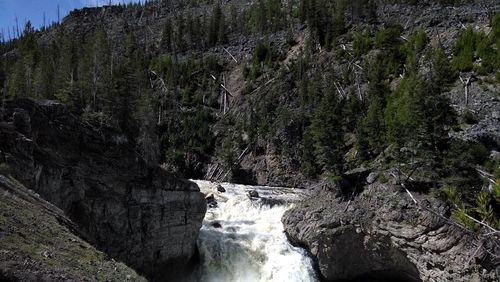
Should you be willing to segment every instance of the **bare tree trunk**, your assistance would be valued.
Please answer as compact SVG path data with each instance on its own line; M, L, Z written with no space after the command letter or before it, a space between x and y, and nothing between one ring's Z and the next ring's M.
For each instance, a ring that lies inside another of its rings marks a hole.
M6 96L5 81L4 84L2 88L3 89L0 89L2 93L2 103L0 115L0 121L3 121L3 117L5 110L5 102Z
M472 75L468 77L467 80L464 80L460 75L459 77L461 81L464 86L464 93L465 107L469 106L468 105L468 101L469 87L471 84Z
M94 63L93 76L92 83L93 83L92 87L93 105L93 110L96 111L96 105L97 87L97 56L98 55L94 54Z
M227 109L227 92L225 91L225 87L223 87L223 97L224 109L223 113L225 116ZM225 75L223 75L223 85L225 85Z

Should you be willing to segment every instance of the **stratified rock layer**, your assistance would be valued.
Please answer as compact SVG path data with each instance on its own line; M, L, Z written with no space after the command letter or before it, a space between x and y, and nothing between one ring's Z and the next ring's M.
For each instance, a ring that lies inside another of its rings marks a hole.
M206 209L205 200L196 184L173 177L157 166L148 166L137 153L126 138L109 128L98 129L83 122L68 112L63 105L48 101L39 103L28 100L17 100L7 104L6 118L9 122L0 125L0 157L11 167L14 176L43 197L63 210L78 226L81 233L99 249L144 273L149 277L166 279L164 273L180 273L195 252L197 238Z
M286 212L282 220L287 234L292 243L305 247L315 259L321 276L328 281L346 280L377 281L496 281L495 269L500 263L495 254L500 254L500 249L493 247L490 241L480 241L471 233L452 223L439 215L448 215L448 207L438 200L428 196L412 193L421 206L418 209L406 192L396 185L374 183L366 187L362 193L351 201L343 201L332 193L324 191Z

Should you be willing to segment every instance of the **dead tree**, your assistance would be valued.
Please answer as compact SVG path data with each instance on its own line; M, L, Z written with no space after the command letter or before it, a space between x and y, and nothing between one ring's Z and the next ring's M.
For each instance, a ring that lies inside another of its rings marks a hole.
M168 89L164 81L155 71L151 70L150 69L150 73L154 76L154 80L150 79L151 88L154 89L158 89L159 91L158 98L159 102L158 107L158 125L162 124L161 123L161 116L163 111L164 105L167 99Z
M461 81L464 86L464 93L465 107L469 106L468 105L468 94L469 86L470 86L472 82L473 74L472 74L465 80L461 77L463 76L459 76L459 77Z

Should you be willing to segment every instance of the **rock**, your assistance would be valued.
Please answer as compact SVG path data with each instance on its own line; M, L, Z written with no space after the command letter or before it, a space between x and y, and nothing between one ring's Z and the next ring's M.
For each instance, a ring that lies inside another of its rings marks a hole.
M373 183L377 180L378 176L378 173L374 172L371 172L366 179L366 181L368 184L372 184Z
M211 226L215 228L222 228L222 226L220 222L216 221L212 223L211 222Z
M226 190L223 186L219 185L217 187L217 191L222 193L226 192Z
M218 204L216 200L214 195L213 194L209 194L211 195L208 195L205 199L209 208L217 208Z
M490 154L489 158L493 160L500 160L500 152L493 150L490 153Z
M30 117L27 113L27 112L22 109L16 109L14 113L13 114L13 124L17 131L21 133L22 134L27 135L31 134L31 128Z
M76 225L78 230L88 241L111 257L121 260L152 279L167 274L180 273L195 254L196 242L206 209L206 202L197 185L189 181L175 178L158 166L151 166L137 155L134 146L126 141L116 142L122 134L110 128L95 129L67 111L63 105L46 101L38 103L28 99L19 99L6 103L6 116L19 116L18 126L13 129L9 127L0 127L0 149L5 155L6 162L12 170L11 174L46 200L63 210ZM29 120L31 129L23 122Z
M259 195L257 191L256 190L252 190L248 192L248 196L251 198L259 198Z
M292 244L306 248L317 263L321 278L326 281L349 280L359 279L363 281L372 279L398 281L478 281L480 275L482 281L496 281L495 268L500 265L500 261L491 254L500 253L496 247L485 244L478 251L478 247L482 244L473 234L467 233L425 209L416 209L407 194L396 186L383 186L379 183L373 183L371 189L367 189L351 201L347 210L347 202L337 197L332 193L324 192L297 205L285 213L282 219L287 235ZM441 215L449 211L445 204L431 196L414 194L419 202L426 203L426 207ZM487 269L486 274L482 275L482 269Z
M14 179L0 175L0 215L9 215L5 217L0 216L1 226L6 228L0 228L0 281L123 281L126 277L139 282L147 280L140 276L132 269L119 262L113 260L84 241L77 232L78 226L63 214L60 209L40 198L33 192ZM80 245L88 246L85 250ZM101 279L95 279L96 275Z

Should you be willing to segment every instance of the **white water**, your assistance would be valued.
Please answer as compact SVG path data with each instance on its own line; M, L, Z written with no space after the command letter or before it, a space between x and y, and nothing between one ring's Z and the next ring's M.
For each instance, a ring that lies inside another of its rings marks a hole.
M293 202L305 196L304 191L287 188L277 188L239 185L225 183L221 185L226 189L225 193L217 192L216 184L206 181L195 181L206 195L213 194L217 200L218 206L207 210L198 242L201 260L201 268L195 280L206 282L252 282L261 281L294 282L317 281L310 259L303 249L293 247L287 240L281 220L283 213L290 208ZM247 192L251 190L256 190L260 194L260 199L250 199ZM273 206L265 203L266 199L280 202ZM217 222L221 226L214 226Z

